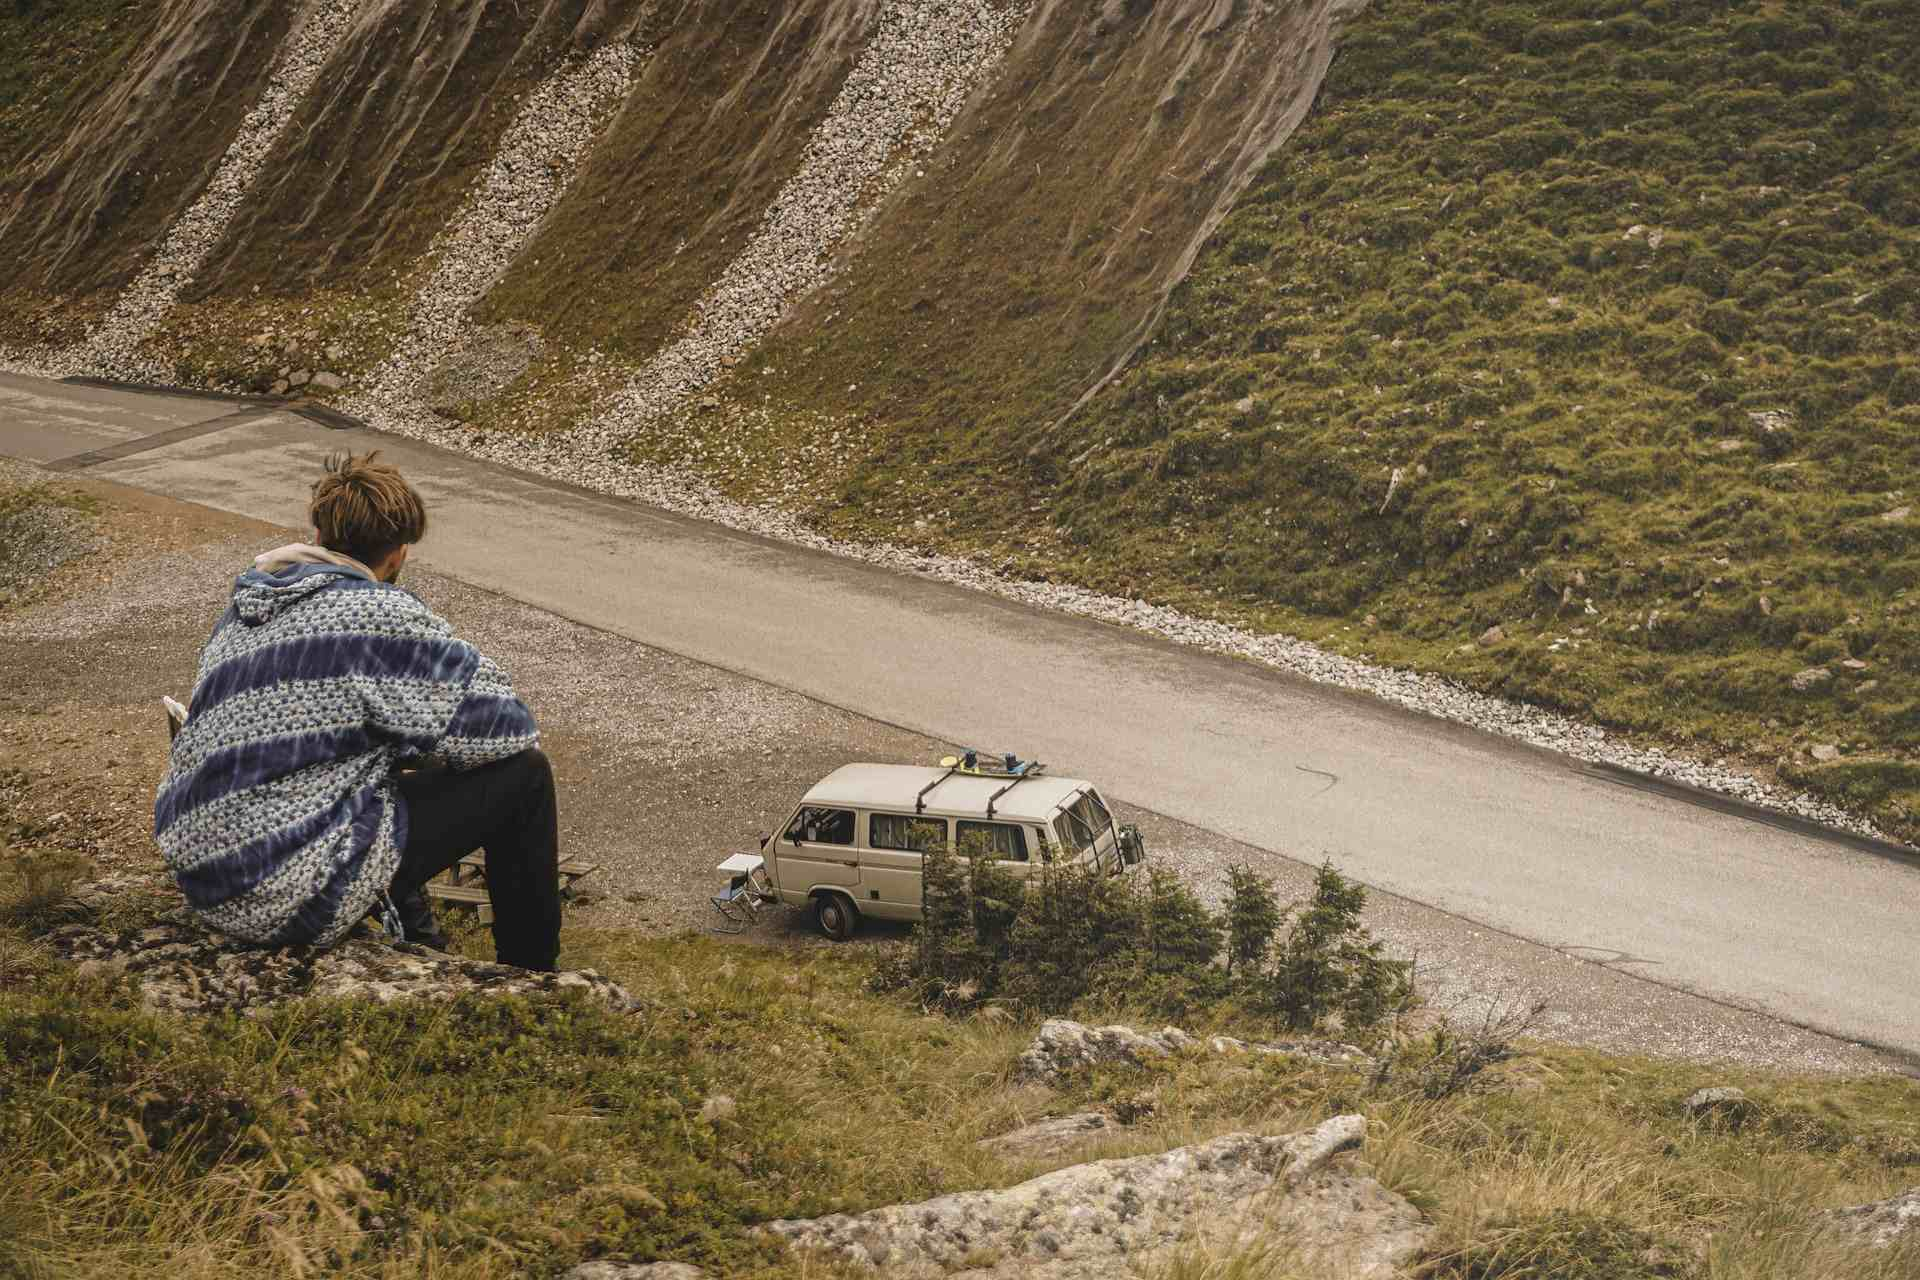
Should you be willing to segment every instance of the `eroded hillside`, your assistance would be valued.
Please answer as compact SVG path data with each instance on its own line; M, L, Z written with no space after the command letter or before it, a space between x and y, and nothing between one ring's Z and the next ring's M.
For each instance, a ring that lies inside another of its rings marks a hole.
M322 394L384 426L601 487L718 512L774 507L788 532L910 544L1415 667L1786 776L1913 833L1920 692L1909 609L1920 320L1920 125L1905 87L1920 74L1920 25L1908 0L1790 5L1773 0L1238 2L1223 0L795 0L791 3L343 0L240 6L222 0L34 0L0 18L0 338L14 367Z

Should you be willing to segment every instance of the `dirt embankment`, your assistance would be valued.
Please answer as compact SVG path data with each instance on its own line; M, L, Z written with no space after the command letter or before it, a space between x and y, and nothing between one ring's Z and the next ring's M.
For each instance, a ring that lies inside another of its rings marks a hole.
M118 49L94 48L65 113L41 124L51 144L0 173L0 233L19 248L10 341L71 343L81 318L101 315L235 149L263 152L244 194L160 326L155 349L188 357L180 372L250 376L238 312L252 325L348 286L401 309L433 241L469 192L531 88L607 41L631 41L646 59L624 104L541 229L478 308L488 318L528 326L572 353L598 347L622 362L642 363L686 329L780 203L822 206L828 232L792 251L835 262L839 284L815 299L767 280L771 315L789 315L780 350L831 356L780 362L787 376L752 387L826 408L1026 427L1053 421L1131 351L1231 201L1312 104L1339 26L1364 0L1280 7L1183 0L1159 5L819 0L790 5L618 0L440 6L409 0L348 4L341 28L313 20L330 6L171 0ZM828 147L856 150L873 100L900 101L927 126L945 124L942 93L961 107L942 136L901 138L864 170L836 174L856 195L851 219L825 207L848 193L789 189L839 94L861 96ZM319 67L273 130L249 134L248 108ZM59 55L18 49L13 73L36 87L58 79ZM1002 29L1011 42L964 35Z

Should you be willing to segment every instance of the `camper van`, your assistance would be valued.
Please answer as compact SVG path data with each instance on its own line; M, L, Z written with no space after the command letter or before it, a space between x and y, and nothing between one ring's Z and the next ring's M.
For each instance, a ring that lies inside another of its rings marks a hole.
M783 823L763 841L761 856L737 855L721 868L737 873L733 891L714 900L727 915L726 898L743 896L810 908L822 932L839 941L851 936L862 917L916 922L922 915L922 852L939 846L962 851L984 848L1015 872L1046 864L1085 862L1117 874L1145 860L1144 845L1135 827L1118 825L1099 790L1086 781L1048 775L1040 763L972 753L932 767L858 763L840 767L813 786Z

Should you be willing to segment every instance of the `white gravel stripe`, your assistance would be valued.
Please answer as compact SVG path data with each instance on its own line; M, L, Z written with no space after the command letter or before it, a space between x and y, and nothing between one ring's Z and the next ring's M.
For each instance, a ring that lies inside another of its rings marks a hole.
M896 0L881 11L877 28L813 136L797 170L778 193L756 233L697 305L690 331L652 358L593 422L577 431L585 447L610 445L670 410L713 380L732 358L758 341L779 321L789 304L827 279L835 252L918 160L936 146L967 99L998 65L1028 13L1027 5L995 9L982 0Z
M468 310L499 280L576 176L581 161L630 90L645 53L622 41L602 47L587 59L552 76L533 90L505 133L489 168L429 252L431 275L411 303L408 329L394 353L372 376L367 394L386 401L415 393L424 377L469 335Z
M360 0L325 0L292 32L259 100L248 112L204 191L168 230L159 250L88 337L71 349L46 359L45 367L60 376L86 374L134 380L157 380L171 375L171 366L139 349L216 246L294 114L345 36Z

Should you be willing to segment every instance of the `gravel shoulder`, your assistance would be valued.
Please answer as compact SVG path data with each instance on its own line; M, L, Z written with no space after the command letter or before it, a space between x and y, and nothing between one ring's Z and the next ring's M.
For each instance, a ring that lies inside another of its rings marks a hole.
M562 842L567 853L601 865L570 919L660 935L709 929L715 862L754 843L812 781L848 759L923 762L948 745L542 612L438 575L415 573L408 585L508 669L540 718L562 792ZM89 857L109 871L159 872L149 835L151 787L164 766L165 741L156 698L189 687L199 648L235 574L259 550L298 533L92 479L75 484L99 503L105 548L58 569L34 598L0 612L0 820L21 848L63 848ZM1537 996L1550 1004L1542 1034L1557 1041L1660 1056L1841 1073L1914 1069L1871 1050L1667 988L1637 971L1632 956L1581 956L1530 943L1389 894L1373 894L1369 920L1397 951L1416 957L1432 1006L1464 1020ZM1158 815L1120 807L1142 827L1154 856L1215 895L1227 865L1249 863L1275 879L1286 898L1305 895L1314 868ZM825 946L799 911L782 911L739 939L743 945ZM868 926L863 946L904 937L902 929Z

